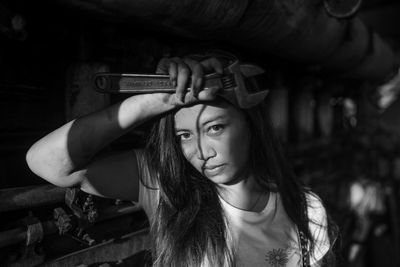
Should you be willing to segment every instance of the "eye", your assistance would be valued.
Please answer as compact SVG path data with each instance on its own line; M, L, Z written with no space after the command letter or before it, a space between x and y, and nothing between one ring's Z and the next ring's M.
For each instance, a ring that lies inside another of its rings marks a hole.
M212 134L218 134L222 132L224 128L224 125L220 124L215 124L217 125L213 125L208 128L208 132Z
M192 133L186 132L182 132L177 134L177 138L181 141L186 141L190 139L192 135L190 134Z

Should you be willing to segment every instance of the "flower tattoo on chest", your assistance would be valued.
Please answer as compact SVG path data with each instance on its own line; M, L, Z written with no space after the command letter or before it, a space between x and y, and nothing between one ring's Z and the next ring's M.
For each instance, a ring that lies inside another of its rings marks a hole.
M288 261L288 253L286 249L280 249L282 248L278 249L274 249L267 252L266 256L266 260L271 266L276 267L281 267L285 266Z

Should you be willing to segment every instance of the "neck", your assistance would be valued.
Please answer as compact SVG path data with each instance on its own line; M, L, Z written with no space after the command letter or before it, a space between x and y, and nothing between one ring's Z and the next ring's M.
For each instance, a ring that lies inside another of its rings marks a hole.
M235 183L218 185L217 190L221 197L227 202L231 205L237 208L250 211L262 211L266 204L268 194L267 190L264 189L259 186L254 177L251 175L245 179L241 179Z

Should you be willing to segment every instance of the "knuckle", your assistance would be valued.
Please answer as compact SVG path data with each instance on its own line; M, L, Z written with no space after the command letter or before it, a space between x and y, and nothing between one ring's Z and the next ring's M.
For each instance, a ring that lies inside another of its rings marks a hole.
M202 69L202 67L200 63L200 62L197 61L193 59L189 58L185 58L184 61L193 71L197 71Z
M168 59L171 61L175 62L179 62L182 60L178 57L172 57Z
M221 62L215 57L211 57L209 60L211 64L216 65L214 64L218 64Z
M179 70L179 73L183 75L187 75L190 74L190 71L188 67L184 66L185 67L181 67Z
M158 63L156 67L156 71L161 73L165 73L166 72L169 65L168 64L168 59L164 58L162 58Z
M158 64L160 65L167 64L165 63L169 62L169 58L164 57L162 58L161 58Z
M166 65L167 63L169 67L173 67L177 65L176 64L174 61L167 61Z
M203 69L200 63L196 62L192 67L193 72L200 73L204 72L203 71Z
M183 60L185 63L191 63L196 61L189 57L184 57Z
M170 67L168 73L169 71L170 76L175 77L176 77L176 68L175 68L172 66Z

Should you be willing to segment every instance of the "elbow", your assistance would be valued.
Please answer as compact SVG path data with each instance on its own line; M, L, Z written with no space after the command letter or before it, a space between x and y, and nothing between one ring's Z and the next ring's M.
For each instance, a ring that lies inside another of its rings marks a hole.
M27 151L25 158L27 165L32 172L39 177L58 187L70 187L74 186L80 182L76 179L72 179L72 175L64 173L58 168L43 156L44 155L37 150L34 145Z
M39 169L40 169L38 165L37 155L36 155L34 146L32 146L27 152L25 158L27 165L30 170L37 175L41 177L42 176L37 173L40 173Z

